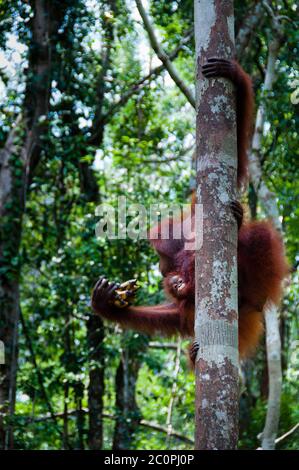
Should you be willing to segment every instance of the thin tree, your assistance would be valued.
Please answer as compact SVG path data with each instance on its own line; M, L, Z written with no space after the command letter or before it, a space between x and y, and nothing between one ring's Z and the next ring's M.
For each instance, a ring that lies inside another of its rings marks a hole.
M266 100L273 87L276 80L276 64L280 49L285 38L285 34L283 21L285 17L276 16L266 1L262 4L272 19L272 30L269 38L267 64L263 87L263 91L264 95L257 112L255 127L252 143L251 151L249 155L249 166L251 179L254 189L267 217L269 217L278 231L282 233L283 231L276 195L269 189L263 178L263 171L261 162L262 158L262 143L263 131L266 118ZM279 425L282 384L281 341L279 327L279 314L276 306L272 302L267 302L265 309L266 339L267 362L268 364L269 386L268 401L266 419L264 429L261 435L262 447L265 450L271 450L275 448L277 434Z
M236 449L238 434L238 318L237 273L237 227L229 208L229 201L236 198L237 153L234 87L225 79L205 80L201 72L201 67L208 57L215 56L229 59L234 56L234 19L233 0L195 0L195 16L196 70L197 112L196 126L197 203L202 205L203 213L202 228L203 242L201 247L196 246L196 295L195 338L199 345L199 349L196 361L196 408L195 449ZM198 219L196 225L196 240L200 239Z

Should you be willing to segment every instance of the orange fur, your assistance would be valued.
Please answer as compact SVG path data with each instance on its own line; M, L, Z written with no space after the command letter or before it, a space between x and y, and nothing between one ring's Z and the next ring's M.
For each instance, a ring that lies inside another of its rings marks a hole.
M174 220L170 219L163 221L149 233L149 240L160 256L160 268L165 278L164 283L165 292L173 299L171 304L145 307L128 307L124 309L119 309L97 295L94 290L92 305L95 312L108 319L119 323L124 326L148 333L162 333L168 335L178 332L182 335L193 337L194 325L195 274L194 251L184 250L184 237L177 239L173 236L176 227L183 228L184 218ZM245 358L255 350L263 330L263 309L267 300L272 300L275 304L279 303L282 291L282 280L289 270L285 259L283 245L279 235L269 222L254 222L243 225L239 230L238 249L238 283L239 305L239 343L240 357ZM246 150L251 131L251 121L253 106L253 92L250 78L236 62L226 63L221 76L231 79L236 86L237 98L238 175L238 187L246 180L248 166ZM177 291L173 287L172 279L174 275L181 277L184 283L184 288ZM166 224L170 224L170 232L167 240L160 236ZM213 76L220 76L216 69ZM213 67L213 58L208 67ZM195 203L195 196L193 196L192 208ZM191 219L194 225L194 210Z
M241 306L239 313L239 353L241 359L247 358L252 355L255 351L264 330L263 319L262 312L258 311L251 310Z
M252 222L242 226L239 231L238 248L238 287L239 309L239 350L241 358L247 357L255 351L263 330L263 310L268 299L278 305L282 294L282 281L288 272L288 266L285 259L283 245L279 235L269 222ZM176 254L173 250L172 240L164 240L163 246L168 254L172 251L172 270L165 275L164 284L165 291L171 298L171 303L154 306L142 307L137 306L120 309L112 305L102 308L93 302L93 309L105 318L117 322L126 328L131 328L148 334L159 333L170 336L177 332L184 336L193 337L194 333L195 272L195 252L190 250L186 251L182 248ZM174 276L179 276L184 282L183 288L177 293L173 287L172 280ZM152 241L154 247L157 240Z
M237 70L235 81L236 88L237 114L237 133L238 155L238 175L237 173L238 186L240 186L246 182L248 177L248 162L247 151L252 131L252 122L254 103L253 89L250 76L249 76L236 61L235 63Z

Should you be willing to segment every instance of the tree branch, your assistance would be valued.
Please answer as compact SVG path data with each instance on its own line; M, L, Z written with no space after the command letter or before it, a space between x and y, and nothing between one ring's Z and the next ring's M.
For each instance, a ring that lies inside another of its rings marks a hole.
M290 436L292 434L297 430L299 429L299 423L296 424L296 425L287 432L281 436L276 439L275 438L275 442L276 444L282 441L286 438Z
M148 86L148 84L165 70L164 63L152 69L147 75L146 75L136 82L129 87L118 100L112 103L108 111L102 116L102 120L100 124L106 124L114 115L118 110L128 102L130 98L141 91L144 87ZM169 61L174 60L189 42L193 36L193 31L189 30L183 38L179 45L168 55ZM97 129L94 133L90 138L88 143L92 143L97 137Z
M144 8L141 0L136 0L136 4L141 17L143 21L144 26L148 34L151 46L167 70L169 74L175 83L179 88L185 96L194 109L195 107L195 98L193 94L183 80L179 75L168 56L158 41L153 27L146 12Z
M169 349L176 350L177 348L177 344L175 343L161 343L152 341L152 342L149 343L149 348L156 349Z
M146 427L165 434L168 434L168 430L165 426L142 419L139 423L140 426ZM193 440L180 433L176 431L172 430L169 436L174 437L189 444L193 446L194 442ZM50 414L43 415L35 418L29 417L27 422L33 422L37 423L46 421L52 418ZM108 413L103 413L103 418L109 419L114 421L117 418L113 415ZM59 419L64 417L64 411L59 413L55 413L55 418ZM77 410L68 410L68 416L77 415ZM88 408L82 408L82 413L88 413ZM23 415L19 415L19 417L23 417Z
M282 230L275 194L270 191L263 180L261 161L262 141L266 112L265 102L262 100L257 112L255 127L252 143L251 151L249 154L249 168L251 180L255 190L263 206L266 213L272 220L276 228L280 231ZM276 37L269 43L267 66L263 89L265 93L271 91L276 78L275 64L281 44L280 38Z

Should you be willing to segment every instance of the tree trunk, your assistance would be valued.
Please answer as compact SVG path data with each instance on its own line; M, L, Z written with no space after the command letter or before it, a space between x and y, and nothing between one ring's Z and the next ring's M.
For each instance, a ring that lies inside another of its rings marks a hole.
M125 346L122 350L121 355L121 359L117 371L115 380L116 402L116 420L113 441L113 450L126 450L133 448L132 445L134 439L134 435L138 427L141 416L135 398L136 386L139 370L142 362L136 353L135 347L130 351L129 346Z
M103 399L105 386L104 379L104 350L103 346L104 334L104 326L100 317L92 316L87 324L87 338L90 350L90 355L91 361L89 375L88 395L89 421L88 440L89 448L95 450L101 450L103 441ZM106 90L106 76L111 67L111 55L114 44L114 23L104 13L107 6L116 16L116 5L115 0L108 0L101 5L103 12L102 18L103 40L103 44L101 54L101 63L102 67L97 80L97 95L96 110L91 131L91 136L88 142L88 146L94 146L95 150L101 146L105 129L105 123L103 117L103 107ZM98 184L93 169L89 163L78 161L79 173L81 189L82 193L87 201L99 203L99 191ZM86 148L82 147L82 157L86 152Z
M77 441L77 449L82 450L84 450L84 434L85 414L82 405L82 401L84 397L84 385L82 382L78 382L74 384L74 390L76 406L76 422L78 438Z
M263 449L274 449L279 422L281 391L281 379L282 375L281 366L281 347L277 307L273 303L265 305L266 335L266 339L268 366L269 386L268 406L265 427L263 432L262 445ZM251 181L267 216L271 219L276 229L282 232L282 226L280 218L275 194L270 191L263 180L261 161L262 141L266 112L265 104L263 100L258 108L251 150L249 157L249 165ZM263 89L265 94L272 90L276 77L275 66L282 39L282 35L276 31L276 36L269 44L267 65Z
M180 77L174 66L172 62L161 46L158 41L154 30L149 18L144 8L141 0L136 0L136 4L140 15L143 21L144 26L148 34L151 46L175 83L188 100L191 106L195 107L195 102L194 97L192 92L185 83Z
M5 344L5 364L0 367L0 448L13 448L12 425L6 426L4 420L12 417L14 412L17 362L17 334L19 315L19 277L20 273L19 254L21 239L22 223L25 206L27 187L33 171L39 161L43 144L43 138L47 133L47 118L49 107L49 98L51 86L51 40L55 35L59 26L57 11L53 9L50 0L34 0L32 7L34 15L30 21L32 37L29 49L29 59L23 117L24 125L20 126L21 117L18 118L7 139L5 146L0 155L0 217L1 221L0 232L0 263L1 267L0 290L0 340ZM59 9L59 18L63 9Z
M100 450L102 447L102 440L103 426L102 421L104 386L104 367L103 348L104 330L102 320L96 316L91 316L88 321L87 325L88 343L90 354L90 366L89 377L88 398L89 422L88 445L91 450Z
M265 450L271 450L275 449L275 440L277 436L280 412L280 402L282 382L281 357L281 345L278 319L276 306L269 302L265 311L265 316L267 336L266 335L267 355L267 359L269 375L269 391L267 409L267 413L265 425L262 435L262 448Z
M208 57L232 58L234 54L234 19L233 2L226 0L195 0L195 25L197 77L196 87L197 93L196 153L197 171L197 203L203 206L203 247L196 246L196 291L195 338L199 345L199 350L196 361L196 372L195 449L236 449L238 436L238 306L237 283L237 226L229 207L229 202L236 199L237 154L235 103L232 83L224 79L204 80L201 71L201 66ZM196 229L196 238L200 239L199 225L197 220ZM218 104L225 103L225 110Z
M18 128L20 119L18 118L15 126L9 134L5 146L0 155L0 185L1 189L0 200L0 218L1 222L0 233L0 263L1 267L0 288L0 339L4 347L4 364L0 364L0 449L13 448L12 425L4 422L10 420L14 414L16 378L18 322L19 315L18 248L20 243L21 221L20 213L23 209L23 201L19 189L24 182L23 176L19 177L15 168L22 167L23 163L20 157L20 147L18 140Z
M276 196L269 190L264 181L262 176L261 155L263 131L264 127L266 112L266 108L263 100L258 109L256 118L255 129L252 141L252 146L249 158L249 167L251 180L257 195L257 196L263 207L267 216L272 220L276 228L281 232L282 228L279 216L279 212L276 200ZM272 90L273 84L276 78L275 69L275 64L280 46L280 42L279 38L275 38L269 45L269 50L268 55L267 66L264 83L263 90L265 94Z

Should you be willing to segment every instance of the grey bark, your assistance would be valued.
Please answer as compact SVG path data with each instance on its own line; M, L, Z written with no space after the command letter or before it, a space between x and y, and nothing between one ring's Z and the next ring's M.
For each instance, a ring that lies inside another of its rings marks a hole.
M275 440L277 435L280 413L280 405L282 381L281 358L281 344L279 327L279 323L276 306L272 303L269 302L265 310L266 332L266 338L267 356L269 380L269 391L267 407L267 412L265 426L262 435L262 448L265 450L271 450L275 449Z
M236 198L237 152L235 101L232 83L224 79L204 80L201 71L201 66L208 57L232 58L234 54L234 14L232 1L210 0L195 0L195 11L196 73L197 113L196 128L197 202L203 206L203 246L196 250L195 264L196 274L195 323L195 339L200 344L195 366L196 374L195 449L236 449L238 434L238 312L237 289L237 227L229 208L229 201ZM195 236L200 239L198 225Z

